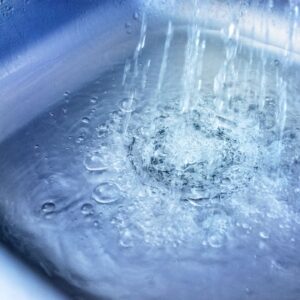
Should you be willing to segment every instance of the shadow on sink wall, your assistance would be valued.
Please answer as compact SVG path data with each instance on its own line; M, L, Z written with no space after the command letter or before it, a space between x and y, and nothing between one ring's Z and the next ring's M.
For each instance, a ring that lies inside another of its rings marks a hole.
M42 1L36 0L0 0L0 33L1 37L0 44L0 61L8 57L10 58L18 52L24 50L33 43L37 42L42 38L73 20L77 18L82 17L89 11L109 1L87 0L83 1L77 0L46 0Z

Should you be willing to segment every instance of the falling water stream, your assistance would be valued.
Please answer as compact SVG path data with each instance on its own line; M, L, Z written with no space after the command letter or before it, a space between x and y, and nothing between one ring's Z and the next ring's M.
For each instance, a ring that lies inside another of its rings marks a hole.
M5 235L15 236L14 241L24 252L34 240L36 254L31 254L48 273L57 275L92 294L122 299L225 299L299 299L300 262L299 258L300 196L300 110L299 99L300 65L290 60L291 42L286 47L285 54L269 52L263 48L246 45L240 41L238 20L234 18L221 32L206 29L196 23L184 26L168 21L153 35L148 35L147 14L135 13L133 20L141 23L138 43L131 57L118 64L76 93L66 92L62 101L0 145L1 208L6 212L4 220L15 220L12 226L4 226ZM290 38L292 42L298 9L296 5L291 15ZM128 23L124 28L130 32Z

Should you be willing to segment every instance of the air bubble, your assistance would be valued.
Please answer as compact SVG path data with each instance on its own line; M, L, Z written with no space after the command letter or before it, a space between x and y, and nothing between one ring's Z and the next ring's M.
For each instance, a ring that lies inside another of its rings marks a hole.
M139 14L136 10L133 14L133 18L134 20L138 20L139 18Z
M43 204L41 209L44 214L49 214L54 212L56 207L54 203L52 202L47 202Z
M90 120L88 117L83 117L81 121L81 122L85 124L89 124Z
M94 220L93 225L95 228L99 228L100 226L100 225L99 221L95 221Z
M128 112L132 112L136 109L137 103L137 99L133 98L134 97L131 97L127 98L123 98L120 102L119 107L121 110L122 111L127 113Z
M85 140L85 136L82 135L76 138L76 143L79 144L80 144Z
M109 128L106 124L102 124L98 126L96 130L97 130L98 136L98 137L102 138L108 135L109 129Z
M109 182L104 182L98 185L94 190L92 195L92 199L94 199L97 203L104 204L109 204L114 203L120 200L121 198L120 190L118 185L112 182L108 181Z
M85 168L89 171L102 171L108 168L105 160L104 154L103 154L99 152L94 152L94 153L87 155L85 159L84 160L84 164Z
M94 212L93 205L88 203L86 203L82 205L81 209L81 213L84 215L90 215L94 214Z
M92 104L96 104L98 100L98 96L94 96L90 98L90 103Z
M262 231L259 233L259 236L263 239L268 239L269 237L269 236L266 232Z
M127 248L131 247L133 246L133 242L132 235L130 231L131 230L125 229L121 234L120 240L119 242L122 247Z
M126 22L125 25L125 29L127 34L131 34L132 32L132 26L130 22Z
M280 61L277 59L274 60L274 64L277 68L280 64Z
M208 237L207 241L210 246L214 248L221 248L224 244L226 239L223 233L219 232L217 232Z

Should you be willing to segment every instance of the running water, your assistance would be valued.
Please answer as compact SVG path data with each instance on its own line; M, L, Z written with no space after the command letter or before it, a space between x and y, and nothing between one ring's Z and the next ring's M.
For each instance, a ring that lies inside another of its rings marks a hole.
M239 299L244 297L282 299L289 292L295 300L298 294L299 259L298 251L300 244L297 233L300 225L299 203L299 147L300 143L299 64L291 65L290 56L294 42L293 33L298 23L298 5L291 3L289 42L283 56L244 44L240 37L238 13L220 32L208 30L196 22L198 1L196 7L193 22L186 26L178 26L171 20L164 23L159 33L151 34L145 13L134 13L134 20L141 23L138 41L131 57L76 94L66 94L64 101L1 145L1 193L3 210L9 217L11 210L22 225L22 231L40 239L47 258L37 257L47 271L69 279L72 284L93 294L126 299L151 299L158 298L193 299L204 289L210 299ZM221 281L225 287L215 290ZM236 292L230 289L238 283ZM269 10L274 6L269 0ZM254 276L244 278L246 273Z

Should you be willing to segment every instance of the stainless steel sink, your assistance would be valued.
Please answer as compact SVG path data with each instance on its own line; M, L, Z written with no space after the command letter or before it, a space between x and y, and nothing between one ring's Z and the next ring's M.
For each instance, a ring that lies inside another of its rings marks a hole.
M299 125L300 48L299 5L298 1L244 1L150 0L74 1L2 0L0 4L0 170L0 226L2 241L32 268L12 262L12 256L3 250L0 262L0 278L4 269L10 277L0 293L2 299L9 299L14 292L8 285L15 281L20 288L18 296L27 299L28 287L43 300L43 290L52 299L246 299L300 299L298 281L300 262L298 258L300 216L299 211ZM46 281L38 270L45 274Z

